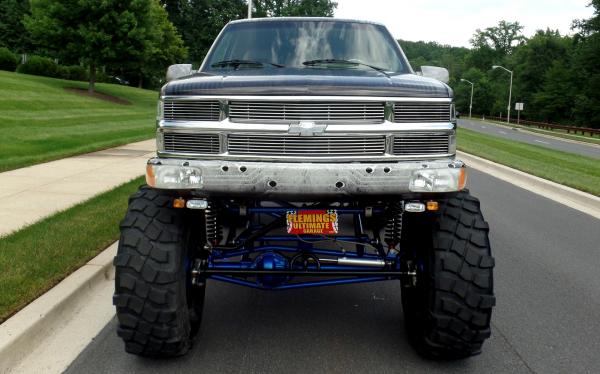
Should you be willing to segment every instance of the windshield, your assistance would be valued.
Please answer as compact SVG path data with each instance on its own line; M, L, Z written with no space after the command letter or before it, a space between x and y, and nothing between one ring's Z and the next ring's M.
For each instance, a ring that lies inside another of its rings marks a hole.
M390 73L409 73L409 68L397 44L384 26L364 23L321 20L287 21L264 21L235 23L228 25L220 36L203 66L203 71L219 71L237 69L257 69L281 67L314 69L319 68L348 69L369 69L369 65Z

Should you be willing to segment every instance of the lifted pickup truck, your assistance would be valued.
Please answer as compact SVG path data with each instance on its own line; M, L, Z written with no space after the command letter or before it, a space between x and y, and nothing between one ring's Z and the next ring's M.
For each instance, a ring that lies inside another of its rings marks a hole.
M479 201L465 189L466 165L455 158L456 123L451 90L446 84L448 71L427 66L415 75L399 45L383 25L365 22L317 18L272 18L230 22L221 32L198 71L193 71L190 65L171 65L158 104L157 131L157 156L147 161L146 184L130 199L128 211L121 225L121 237L116 258L116 288L114 298L119 324L118 333L130 353L147 356L176 356L187 352L200 325L207 280L219 281L266 290L279 290L391 280L399 282L405 324L408 337L418 351L428 357L461 358L477 354L490 334L490 317L495 302L488 225L481 214Z

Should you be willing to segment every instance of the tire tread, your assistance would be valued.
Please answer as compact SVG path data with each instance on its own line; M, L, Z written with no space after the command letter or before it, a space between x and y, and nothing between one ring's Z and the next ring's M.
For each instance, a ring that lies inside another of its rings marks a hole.
M481 214L479 200L464 191L441 206L439 218L434 226L433 247L433 270L431 275L434 279L434 300L429 317L434 328L428 339L434 349L433 355L460 358L480 353L483 342L490 337L490 328L491 310L495 304L492 271L494 260L491 254L488 236L489 226Z
M493 293L493 274L494 260L491 254L489 238L489 225L484 219L480 209L480 202L467 191L462 191L455 196L440 203L440 209L432 218L429 224L415 219L412 223L416 232L407 242L414 247L423 246L423 240L419 236L428 236L424 250L428 269L424 275L426 279L416 288L403 289L403 303L408 332L418 351L427 357L449 359L463 358L480 353L483 342L490 337L491 312L495 304L495 297Z
M183 225L181 214L170 206L172 197L147 187L143 187L130 198L128 212L120 224L121 236L117 255L113 261L116 269L115 288L113 303L116 307L118 323L117 333L125 343L125 350L130 353L144 356L159 357L167 357L185 354L191 345L191 340L189 317L185 296L185 272L182 265L183 247Z

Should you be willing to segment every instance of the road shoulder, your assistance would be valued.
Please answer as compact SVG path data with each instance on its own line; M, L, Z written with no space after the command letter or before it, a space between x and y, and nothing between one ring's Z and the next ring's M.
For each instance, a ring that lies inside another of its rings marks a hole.
M587 214L600 220L600 197L535 176L482 158L466 153L458 151L456 156L464 161L468 166L488 174L524 189L532 192Z
M537 131L532 131L526 127L520 125L510 124L510 125L478 119L479 118L466 118L461 120L466 120L500 128L508 129L520 132L553 140L562 141L575 144L600 148L600 143L596 143L592 141L585 141L573 139L556 135L556 134L540 132L543 130Z

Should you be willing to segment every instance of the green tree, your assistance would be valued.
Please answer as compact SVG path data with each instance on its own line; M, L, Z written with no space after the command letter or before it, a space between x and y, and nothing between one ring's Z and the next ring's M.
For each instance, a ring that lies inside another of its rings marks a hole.
M523 26L518 22L510 22L503 20L498 23L498 26L489 27L483 30L477 29L470 42L476 49L485 46L492 48L501 55L507 55L511 53L516 46L524 42L525 38L522 34Z
M29 13L29 0L0 0L0 47L5 47L9 49L13 52L19 53L32 52L32 46L29 34L26 30L23 23L24 17Z
M466 56L469 52L468 48L454 47L433 42L427 42L421 41L415 42L398 40L411 64L412 68L417 70L424 65L428 65L444 67L449 70L451 78L457 77L461 75L464 68L464 61Z
M175 26L180 34L189 53L189 60L195 64L199 64L202 61L213 42L223 27L230 21L246 17L247 9L247 4L242 0L161 0L161 4L168 13L169 19Z
M150 22L151 16L151 0L104 0L100 2L95 0L31 0L31 15L25 17L25 25L36 42L44 45L55 52L64 59L72 61L82 60L89 65L89 91L93 93L96 80L96 74L98 66L141 60L144 53L149 44L149 35L153 30Z
M181 34L186 27L187 15L190 9L190 2L187 0L161 0L160 3L166 11L168 13L168 17L170 21Z
M293 16L331 17L334 15L334 11L338 3L330 0L258 0L254 2L255 10L256 8L255 15L258 17L270 17Z
M514 67L516 76L515 83L515 99L526 104L525 110L522 114L530 119L543 120L557 120L571 117L553 115L549 117L549 111L543 107L551 101L539 99L534 100L534 96L553 86L550 82L557 82L558 66L562 67L561 78L568 76L572 80L576 78L570 69L570 60L573 42L571 38L561 36L559 32L549 29L545 31L538 30L535 35L524 44L517 48L509 60L508 64ZM552 66L557 66L550 79L547 75L548 71ZM544 97L548 98L549 92Z
M586 126L590 126L600 128L600 65L598 62L598 56L600 56L600 0L593 0L590 5L594 7L594 14L592 18L585 20L579 20L574 22L574 27L580 30L576 36L577 42L573 56L573 69L577 74L577 79L580 84L575 102L575 107L574 112L577 123Z
M492 48L486 45L482 45L471 50L469 54L465 57L465 65L468 67L474 67L482 71L487 71L493 65L497 63L502 60L502 57Z
M225 25L232 20L245 18L247 11L247 5L241 0L189 0L190 8L187 12L186 17L186 25L183 31L181 30L185 43L189 51L189 57L193 63L198 64L203 60L213 42Z
M474 83L473 98L473 114L490 114L490 108L492 108L495 98L492 91L492 87L487 74L478 69L473 67L466 71L462 77ZM459 81L453 85L455 90L455 103L458 111L465 115L469 112L469 108L471 89L471 85L465 82L461 82Z
M545 72L543 85L540 90L533 95L533 102L541 119L551 122L555 122L568 121L573 119L573 107L575 100L575 89L573 77L570 67L566 65L564 61L559 60L555 60L551 67Z
M494 115L501 115L506 113L508 101L508 85L506 79L506 73L498 70L491 70L492 65L503 65L512 70L515 68L509 65L507 59L513 52L518 47L526 43L526 39L522 34L523 26L518 22L510 22L502 20L496 26L488 27L483 30L477 29L470 41L473 47L471 54L466 59L466 67L474 67L486 73L487 79L485 83L490 91L493 98L490 105L484 113L488 113ZM513 97L516 97L517 92L513 92ZM487 100L491 99L488 95Z
M164 77L166 69L169 65L182 61L186 58L187 52L182 40L174 25L170 22L166 11L157 0L152 0L149 22L152 30L149 35L147 46L143 53L137 61L133 61L133 68L137 73L139 77L138 84L140 88L144 86L144 76L147 79L155 80L159 77ZM149 86L156 86L157 82L149 82Z
M579 30L578 37L582 38L598 33L600 30L600 0L590 0L589 6L594 7L594 15L591 19L574 20L572 28Z

